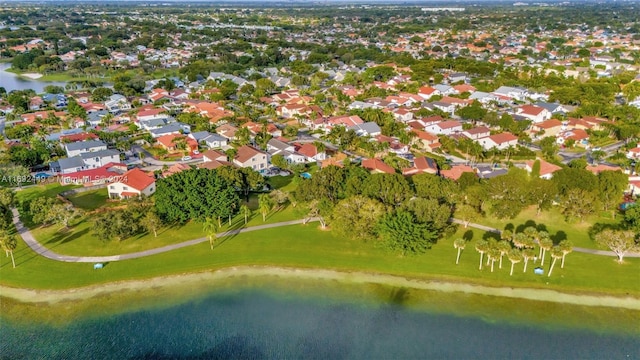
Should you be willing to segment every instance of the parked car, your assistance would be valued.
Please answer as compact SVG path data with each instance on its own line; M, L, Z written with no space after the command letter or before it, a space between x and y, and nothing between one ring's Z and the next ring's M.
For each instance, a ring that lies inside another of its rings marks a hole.
M190 156L183 156L182 159L182 161L188 161L192 159L192 157Z

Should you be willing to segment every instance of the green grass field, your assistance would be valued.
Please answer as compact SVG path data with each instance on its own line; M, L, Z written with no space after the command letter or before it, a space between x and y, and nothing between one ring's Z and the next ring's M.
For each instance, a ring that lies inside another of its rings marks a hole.
M102 207L107 206L113 206L119 204L114 202L108 203L108 193L107 188L102 188L68 196L67 195L67 199L76 207L85 210L95 210Z
M472 238L463 253L459 265L455 265L456 252L452 245L452 239L461 236L464 230L439 243L422 255L402 257L379 246L374 242L352 241L338 238L330 232L319 230L317 222L305 225L296 225L231 236L219 240L213 251L204 243L166 253L138 259L108 263L103 270L93 270L91 263L66 263L49 260L34 253L21 241L15 253L17 268L12 270L9 258L0 255L0 284L17 287L64 289L94 284L208 270L241 265L268 265L310 268L324 268L348 271L363 271L419 278L436 278L441 280L471 282L492 286L511 286L553 289L568 291L604 292L620 295L640 295L640 284L637 277L640 259L627 259L624 264L617 264L613 258L572 252L567 257L565 268L561 269L558 262L551 277L534 275L531 263L527 273L522 273L523 263L517 264L513 276L509 276L509 261L504 258L503 269L496 268L493 273L486 266L482 271L478 270L479 254L474 250L473 243L486 235L479 231L471 231ZM549 268L550 262L546 262L545 269Z
M594 241L590 238L588 232L590 227L595 223L614 223L621 219L619 215L616 220L610 218L610 213L603 214L609 217L593 216L583 223L577 222L567 222L564 217L556 207L537 215L535 207L529 207L523 211L514 219L503 220L489 217L481 218L473 222L503 230L508 227L519 232L528 226L534 226L540 230L545 229L549 233L556 244L565 239L571 240L575 246L589 248L598 248Z

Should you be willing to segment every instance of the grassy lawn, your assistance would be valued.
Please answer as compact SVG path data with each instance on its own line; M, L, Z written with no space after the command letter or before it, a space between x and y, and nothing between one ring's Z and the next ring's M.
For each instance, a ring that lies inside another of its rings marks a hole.
M624 264L617 264L613 258L579 253L568 254L564 270L557 263L551 277L534 275L532 263L526 273L522 273L523 263L517 264L513 276L509 276L509 261L505 259L501 270L496 263L493 274L488 267L478 270L479 255L474 249L474 242L487 235L482 231L461 230L450 238L442 240L425 254L403 257L388 251L374 242L344 240L335 236L330 232L319 230L317 222L305 225L296 225L231 236L219 240L213 251L204 243L166 253L138 259L109 263L103 270L95 271L89 263L65 263L48 260L34 253L21 241L15 253L17 268L11 269L10 259L0 256L0 284L11 286L33 288L51 288L62 289L129 279L141 279L158 276L208 270L241 265L270 265L309 268L323 268L351 271L379 272L411 277L452 281L469 281L490 286L510 286L552 289L572 291L605 292L620 295L640 295L640 284L637 277L640 259L627 259ZM465 233L471 239L461 257L459 265L455 265L456 252L452 245L452 239L461 237ZM545 267L547 272L551 264L547 260Z
M602 213L608 217L593 216L583 223L577 222L566 222L564 217L556 207L548 211L543 211L538 217L535 207L529 207L514 219L501 220L495 218L487 217L479 219L474 222L484 225L493 227L502 230L507 227L514 228L519 232L528 226L536 226L538 230L545 229L551 236L556 244L565 239L571 240L576 247L594 248L598 248L594 241L588 235L589 228L595 223L613 223L618 221L611 219L610 213Z
M21 190L17 188L16 196L19 201L28 201L41 196L49 197L54 198L60 193L64 191L72 189L82 187L75 185L67 185L63 186L58 183L51 183L53 184L42 185L25 188Z
M294 179L294 175L284 176L276 175L278 176L268 177L267 182L271 187L273 189L278 189L284 191L290 191L295 190L296 186Z
M75 207L91 211L99 208L105 206L111 206L120 204L116 202L108 203L108 192L107 188L102 188L68 196L67 198Z
M103 256L137 252L204 237L205 235L202 229L202 223L196 222L189 222L183 225L169 225L159 229L157 238L152 234L143 234L120 241L103 242L96 237L92 230L92 221L90 217L85 217L74 224L68 229L55 225L45 227L39 226L31 230L35 238L45 246L60 254L80 256ZM258 206L257 195L253 193L248 202L242 202L254 211L248 218L247 226L255 226L265 224L292 220L296 219L293 209L289 207L278 211L272 211L263 223L261 214L255 210ZM238 214L231 220L230 226L227 219L221 219L222 227L220 232L244 227L244 215Z

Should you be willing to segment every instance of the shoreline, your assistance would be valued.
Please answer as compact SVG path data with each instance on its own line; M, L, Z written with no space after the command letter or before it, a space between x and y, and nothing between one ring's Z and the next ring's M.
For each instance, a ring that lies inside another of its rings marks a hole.
M497 287L460 282L418 279L378 273L356 272L347 272L324 269L306 269L282 267L256 266L237 266L212 271L157 277L151 279L122 281L65 290L41 290L14 288L0 285L0 297L9 298L25 304L46 303L52 305L60 302L85 300L101 295L119 292L128 292L132 293L160 288L167 288L189 283L218 281L237 277L247 277L274 276L284 279L335 281L351 284L376 284L413 289L436 291L444 293L461 293L567 304L594 307L608 307L640 311L640 298L562 292L555 290L531 288Z

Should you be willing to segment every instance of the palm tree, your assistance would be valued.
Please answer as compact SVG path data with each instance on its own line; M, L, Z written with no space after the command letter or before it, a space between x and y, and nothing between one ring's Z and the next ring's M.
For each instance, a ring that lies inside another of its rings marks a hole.
M476 243L475 248L480 254L480 261L479 270L482 270L482 266L484 253L488 251L489 249L489 243L485 240L478 240Z
M545 265L544 264L545 253L553 247L553 241L548 237L541 237L539 240L539 245L541 249L541 266Z
M209 217L204 220L203 229L210 243L211 250L213 250L213 245L215 241L217 235L216 235L219 228L219 225L213 218Z
M244 223L246 226L248 219L249 214L250 216L251 211L247 205L243 205L240 207L240 211L244 216Z
M517 249L512 249L508 252L507 256L511 262L510 276L512 276L514 267L515 264L523 260L523 256L521 252Z
M547 231L542 231L538 233L538 236L536 240L537 244L540 245L540 239L547 238L549 238L550 237ZM541 246L540 248L538 257L541 258L542 256L543 250Z
M17 241L15 237L6 233L7 232L3 232L0 236L0 246L4 249L6 253L10 254L12 262L13 268L15 268L16 267L14 258L13 253L17 246Z
M500 236L501 240L508 241L512 241L513 239L513 234L511 230L503 230L502 232L501 230Z
M513 243L516 248L521 249L523 248L525 243L528 238L528 236L523 233L516 233L513 237Z
M527 237L535 241L537 241L539 234L536 228L532 226L528 226L530 227L526 227L523 232Z
M261 213L263 218L263 222L266 221L266 217L271 210L273 205L271 198L268 194L263 194L259 195L259 209Z
M573 251L573 243L569 240L564 240L559 243L559 246L562 251L563 255L562 254L561 268L564 268L565 258L565 256L569 253Z
M497 245L497 248L500 252L499 263L499 267L501 270L502 266L502 262L503 256L507 254L511 249L511 245L508 242L504 241L499 241Z
M522 250L522 256L524 260L524 268L523 272L526 272L528 263L528 261L535 258L535 252L533 249L529 248Z
M459 259L462 249L463 251L466 245L466 241L462 238L459 238L454 241L453 246L457 249L457 253L456 264L460 263L459 262Z
M554 267L557 260L563 257L563 253L562 249L558 246L552 246L550 254L553 259L548 275L548 277L550 277Z
M488 252L488 258L490 259L491 265L491 272L495 271L494 270L494 265L495 261L499 258L501 253L497 246L495 247L491 247Z

